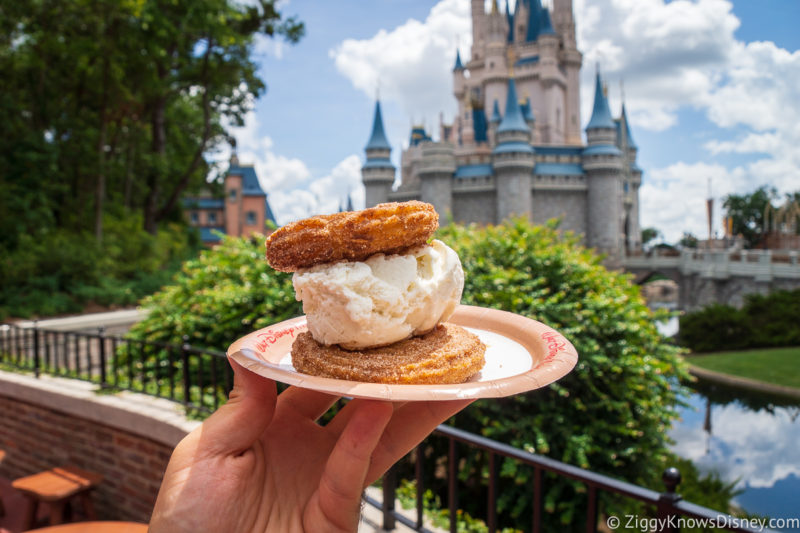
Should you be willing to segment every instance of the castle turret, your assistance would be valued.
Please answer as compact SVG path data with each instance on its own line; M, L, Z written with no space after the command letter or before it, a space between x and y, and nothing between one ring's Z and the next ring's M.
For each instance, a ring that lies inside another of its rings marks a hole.
M496 135L497 129L502 119L499 109L499 104L496 98L493 103L493 108L490 120L489 121L489 142L490 146L495 146L497 143L497 139Z
M365 186L366 206L370 207L388 201L388 196L395 178L395 168L390 160L391 147L386 137L383 124L380 103L376 101L374 117L371 135L366 148L366 161L362 168L362 180Z
M596 76L595 97L592 115L586 129L588 146L583 150L582 157L583 167L587 175L587 245L608 255L608 264L613 265L619 264L623 247L623 232L624 218L622 182L623 154L615 145L616 135L616 126L611 115L599 72Z
M511 77L508 82L505 113L496 131L497 145L492 151L493 167L496 178L497 198L496 214L499 221L512 216L526 216L531 219L531 177L534 164L533 149L530 143L531 130L526 123L519 105L514 78Z
M617 126L617 145L623 153L623 193L624 225L623 229L625 244L625 250L630 253L635 252L641 249L641 232L639 218L639 189L642 177L642 171L637 164L637 147L633 139L628 121L624 101L622 105L620 118L615 121Z
M564 117L564 139L566 144L577 145L582 144L580 108L580 71L582 64L582 54L577 48L572 0L553 0L552 25L560 40L559 49L559 55L566 81L566 87Z
M452 190L453 176L456 170L454 147L451 143L442 141L437 143L428 141L421 144L422 154L419 166L420 190L421 199L433 205L440 217L440 221L446 220L446 216L452 213L452 204L453 194Z

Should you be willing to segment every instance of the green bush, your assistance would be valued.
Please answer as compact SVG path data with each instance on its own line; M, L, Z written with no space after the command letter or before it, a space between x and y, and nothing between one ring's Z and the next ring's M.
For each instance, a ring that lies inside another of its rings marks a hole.
M80 311L89 301L106 306L132 305L146 294L150 294L168 282L183 260L195 254L200 241L182 225L169 224L153 235L143 231L141 216L119 217L106 216L104 220L104 238L99 244L93 234L59 229L41 231L34 235L22 235L13 250L0 250L0 319L7 317L49 316Z
M270 269L264 258L263 236L255 236L248 239L225 236L217 247L201 252L198 258L186 262L172 284L142 301L142 306L149 312L145 319L133 326L128 335L132 339L174 344L181 344L185 335L194 346L224 351L238 337L255 330L303 313L301 305L295 298L290 275Z
M800 326L796 317L800 317L800 289L790 291L786 290L775 291L767 295L753 294L746 296L744 304L741 309L726 305L714 304L697 311L687 313L680 318L680 340L683 345L696 352L704 352L758 348L793 346L800 345Z
M458 427L534 452L660 490L660 475L668 461L666 432L675 416L681 392L677 379L687 376L678 349L662 340L655 327L656 316L649 310L629 276L606 270L598 257L580 246L576 237L560 235L554 227L536 227L518 219L496 227L482 228L451 225L440 232L440 238L458 251L467 275L463 303L502 309L537 319L560 330L576 347L581 358L574 372L548 388L503 399L478 402L456 417ZM302 313L287 275L270 269L263 258L263 239L225 238L220 246L187 263L173 284L144 302L150 316L130 331L134 339L179 343L186 334L192 344L223 350L240 335ZM505 461L500 470L503 485L499 503L503 525L530 524L531 472ZM566 524L582 522L583 486L563 478L547 478L545 501L547 531L565 530ZM461 501L466 511L476 517L484 512L486 466L476 454L465 457ZM608 512L621 509L619 502L608 500L603 508ZM431 479L427 487L441 487L442 480Z
M713 304L700 311L683 314L679 320L679 337L681 344L697 352L739 349L749 344L750 334L750 329L746 314L742 311L731 306L719 304Z
M497 400L478 401L456 418L459 427L514 446L661 491L660 476L668 459L666 432L676 415L682 392L675 382L687 373L678 349L663 340L655 327L657 316L649 310L630 276L605 269L599 257L579 246L577 237L558 233L553 225L537 228L520 219L502 225L484 228L450 225L441 232L441 238L458 252L464 266L466 279L463 303L503 309L536 319L557 329L574 344L581 358L573 373L544 389ZM583 522L585 487L564 478L546 479L545 507L547 531L564 531ZM506 460L499 469L504 484L498 504L503 519L512 524L529 524L531 515L530 492L532 472ZM612 514L621 510L620 503L608 498L603 511ZM475 460L473 477L482 476L486 466Z

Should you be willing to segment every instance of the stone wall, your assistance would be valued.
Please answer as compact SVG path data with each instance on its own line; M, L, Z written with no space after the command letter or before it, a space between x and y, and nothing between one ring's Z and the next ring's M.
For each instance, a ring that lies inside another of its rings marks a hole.
M197 423L185 420L174 403L128 393L117 395L97 395L92 384L57 378L24 376L0 371L0 446L7 454L0 471L3 476L12 479L62 465L72 465L103 475L104 480L93 493L93 501L100 519L145 522L149 520L162 477L174 447Z

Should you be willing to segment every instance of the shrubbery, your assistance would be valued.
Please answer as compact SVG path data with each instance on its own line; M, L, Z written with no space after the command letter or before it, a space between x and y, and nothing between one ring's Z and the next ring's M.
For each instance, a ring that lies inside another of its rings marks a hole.
M184 225L170 224L153 236L141 229L141 217L116 218L108 216L104 221L105 231L103 242L98 244L93 234L60 229L43 231L35 235L22 235L14 250L0 250L0 319L10 316L20 317L53 315L80 311L89 301L105 306L134 304L143 296L154 292L167 283L182 261L195 254L200 242Z
M225 236L216 248L202 251L198 258L186 262L170 286L144 300L142 304L148 311L148 317L135 325L127 335L132 339L180 345L186 335L191 345L224 351L232 341L249 332L301 314L302 306L295 298L290 275L273 270L264 259L264 236L257 235L249 239Z
M534 452L660 490L660 474L667 464L666 431L675 417L680 393L675 383L686 374L678 349L662 340L655 327L655 319L628 276L606 270L597 256L579 246L575 237L561 235L552 227L535 227L520 219L495 227L483 228L449 225L438 236L459 252L467 275L463 303L503 309L535 318L556 328L574 343L581 357L574 372L548 388L503 399L478 402L456 417L458 427ZM150 316L130 331L134 339L178 343L187 334L192 344L223 350L244 333L302 313L287 275L270 269L263 258L263 238L249 239L225 238L220 246L187 263L172 285L144 302ZM546 530L563 531L568 523L582 524L583 487L563 478L546 479ZM503 486L499 503L503 525L529 523L531 472L506 461L500 469ZM480 456L467 456L461 502L468 512L483 514L485 498L481 481L487 468ZM603 508L610 513L621 507L609 499ZM443 479L431 479L428 487L442 486Z
M745 302L741 310L728 305L715 304L694 312L687 313L680 318L680 342L695 352L704 352L767 347L800 346L800 326L798 322L800 315L800 289L791 291L776 291L766 295L753 294L745 296Z

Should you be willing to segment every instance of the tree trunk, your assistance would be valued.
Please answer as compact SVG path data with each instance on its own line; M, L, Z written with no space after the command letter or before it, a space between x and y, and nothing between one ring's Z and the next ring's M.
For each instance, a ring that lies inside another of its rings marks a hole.
M147 179L148 190L144 208L144 229L153 235L157 232L159 211L158 204L162 175L164 170L166 146L165 131L165 119L166 97L161 96L154 103L151 115L152 141L151 151L154 156L154 160L150 167Z

